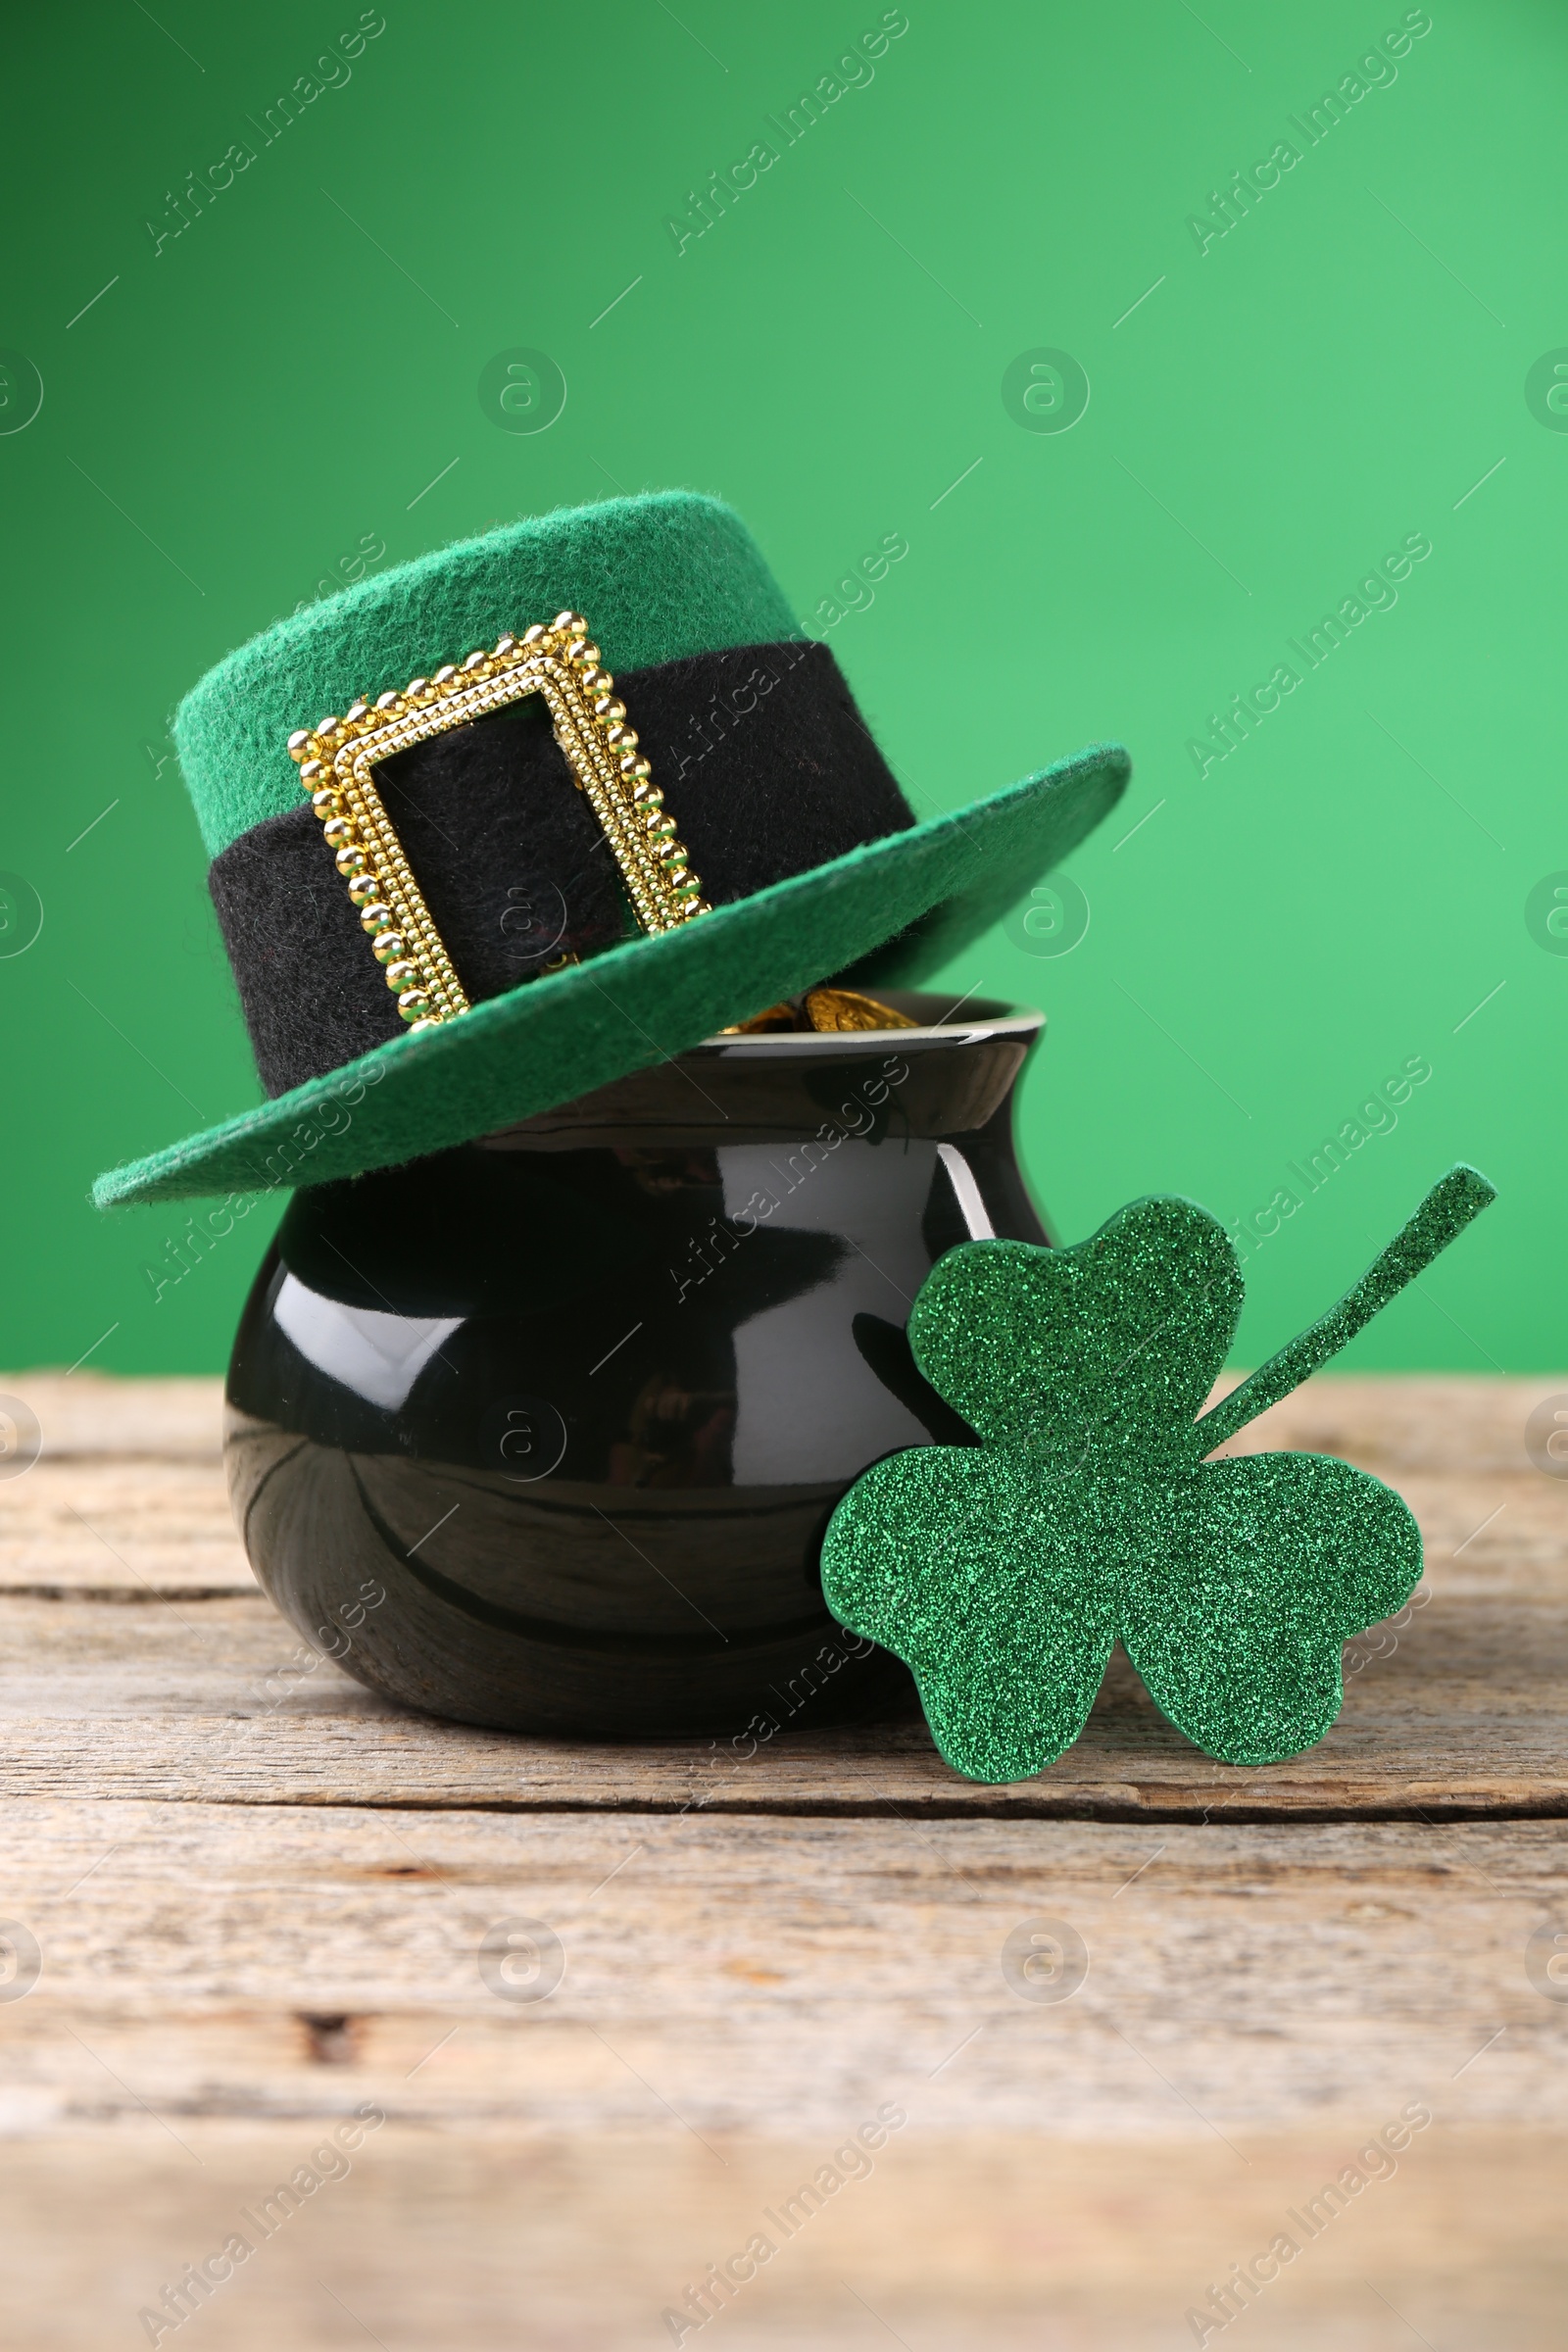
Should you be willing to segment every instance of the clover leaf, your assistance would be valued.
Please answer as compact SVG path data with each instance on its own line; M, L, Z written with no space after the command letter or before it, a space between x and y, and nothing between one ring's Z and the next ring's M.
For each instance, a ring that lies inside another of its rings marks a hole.
M1374 1478L1336 1458L1289 1451L1210 1462L1203 1457L1333 1356L1496 1196L1477 1170L1459 1165L1442 1180L1363 1278L1327 1314L1199 1419L1234 1336L1245 1290L1234 1249L1221 1224L1194 1202L1170 1198L1133 1201L1086 1242L1060 1250L1003 1240L962 1244L939 1260L913 1303L907 1335L920 1371L980 1436L980 1446L915 1446L871 1466L837 1505L823 1542L823 1593L843 1624L894 1651L911 1668L937 1747L956 1770L978 1781L1006 1782L1038 1773L1080 1735L1118 1638L1164 1715L1207 1755L1250 1766L1293 1756L1324 1736L1343 1704L1342 1644L1401 1607L1422 1573L1420 1535L1403 1501Z

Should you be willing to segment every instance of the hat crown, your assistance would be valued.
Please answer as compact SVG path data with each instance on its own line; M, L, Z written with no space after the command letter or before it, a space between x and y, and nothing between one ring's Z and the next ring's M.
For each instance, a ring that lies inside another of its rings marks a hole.
M788 604L743 520L721 501L675 490L619 499L531 517L393 567L275 623L219 662L186 696L175 716L174 741L210 858L258 823L299 806L299 777L285 751L289 733L363 697L402 688L412 678L568 608L586 614L607 665L613 670L641 668L686 656L793 636L797 625Z

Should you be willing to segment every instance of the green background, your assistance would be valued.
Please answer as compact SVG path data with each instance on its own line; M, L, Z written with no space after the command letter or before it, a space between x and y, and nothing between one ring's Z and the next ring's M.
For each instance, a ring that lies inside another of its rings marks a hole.
M0 867L26 878L45 909L36 943L0 962L7 1055L3 1361L101 1368L219 1368L273 1209L265 1205L156 1303L144 1271L184 1224L175 1208L94 1214L91 1176L257 1099L167 726L173 703L212 662L380 542L389 563L516 514L647 486L711 489L745 514L808 628L857 561L897 532L909 553L827 634L919 809L953 807L1098 737L1126 741L1136 767L1125 808L1071 862L1093 919L1071 955L1035 956L1001 929L951 977L1050 1011L1022 1123L1033 1183L1061 1238L1078 1239L1131 1196L1173 1189L1245 1218L1409 1055L1433 1076L1249 1262L1240 1360L1255 1360L1336 1297L1451 1159L1473 1158L1500 1187L1499 1205L1357 1345L1367 1365L1542 1368L1563 1363L1561 960L1526 930L1529 891L1568 862L1560 774L1565 436L1526 406L1530 366L1568 339L1563 265L1568 30L1548 0L1435 0L1430 31L1230 232L1200 252L1187 220L1274 146L1405 11L1356 0L1287 13L1253 0L1144 0L1112 10L908 3L906 32L684 252L665 225L712 172L734 165L882 14L872 0L799 0L789 10L638 0L579 13L386 0L384 31L270 144L263 116L359 18L354 6L117 2L11 23L4 173L10 266L0 337L42 374L42 411L0 442L10 679ZM1200 779L1187 743L1411 531L1433 554L1239 750ZM564 413L537 435L498 430L476 395L485 363L513 345L542 348L566 376ZM1009 363L1042 345L1070 352L1093 389L1071 431L1022 430L1001 393ZM256 158L176 238L168 199L239 140Z

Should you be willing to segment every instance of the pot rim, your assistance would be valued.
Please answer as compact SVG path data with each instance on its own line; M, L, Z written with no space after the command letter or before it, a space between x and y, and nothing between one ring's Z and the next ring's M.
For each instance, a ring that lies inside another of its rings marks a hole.
M878 999L896 1010L918 1017L936 1005L946 1008L914 1027L830 1031L791 1031L746 1035L721 1034L709 1038L675 1060L718 1054L728 1057L836 1054L845 1052L886 1053L891 1047L960 1044L1007 1036L1034 1038L1046 1027L1047 1014L1039 1008L1009 1005L972 991L962 998L940 992L880 989ZM971 1004L975 1009L959 1026L951 1025L954 1013Z

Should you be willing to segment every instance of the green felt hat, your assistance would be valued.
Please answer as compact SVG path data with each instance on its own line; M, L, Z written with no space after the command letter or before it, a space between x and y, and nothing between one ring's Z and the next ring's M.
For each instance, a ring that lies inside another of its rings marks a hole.
M1118 746L1099 746L950 813L916 822L826 647L804 638L741 519L715 500L662 492L531 518L385 572L276 624L211 670L179 708L174 738L211 860L209 877L269 1102L98 1179L98 1205L326 1181L405 1161L494 1132L676 1054L824 979L912 981L958 951L1081 841L1121 796L1130 763Z

